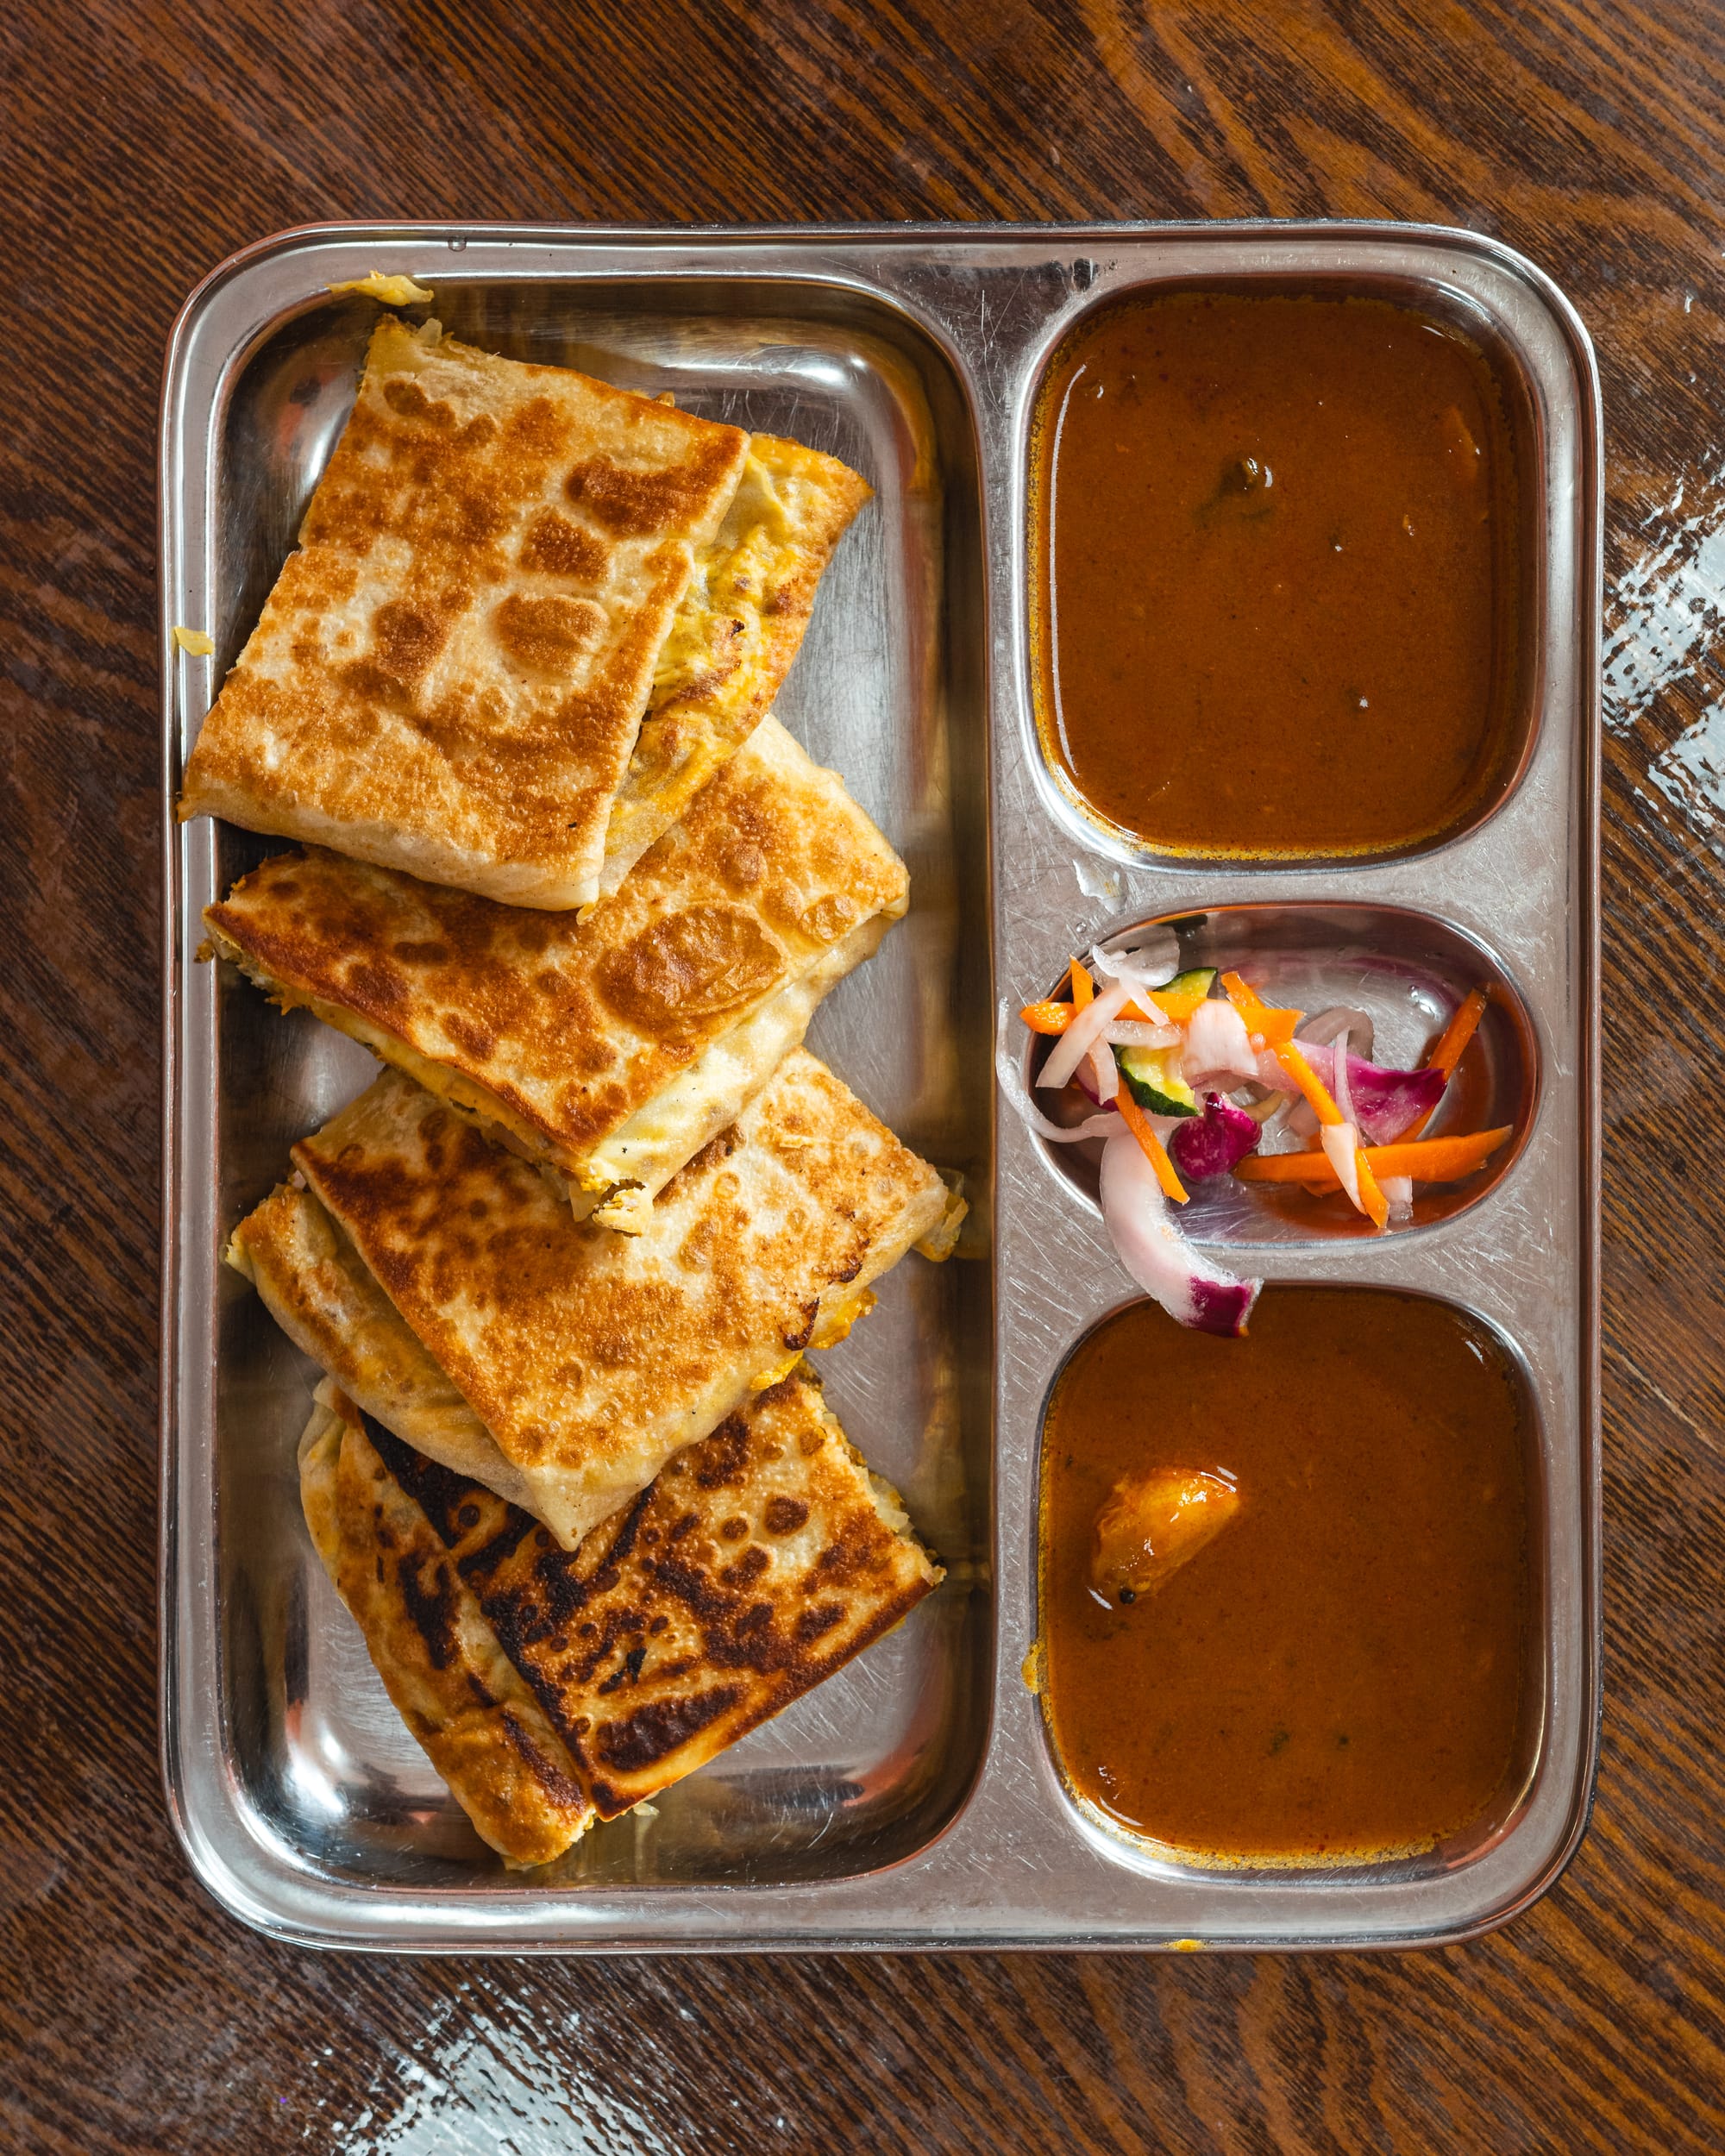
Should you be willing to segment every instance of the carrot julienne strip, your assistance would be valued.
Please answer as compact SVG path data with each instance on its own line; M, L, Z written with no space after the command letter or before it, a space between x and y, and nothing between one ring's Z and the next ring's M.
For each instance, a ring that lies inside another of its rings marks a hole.
M1073 1006L1075 1010L1082 1010L1095 999L1095 984L1091 975L1075 956L1069 962Z
M1376 1230L1382 1232L1387 1228L1389 1206L1365 1149L1356 1145L1354 1158L1362 1208L1371 1220Z
M1132 1097L1129 1086L1123 1081L1113 1102L1149 1162L1165 1195L1176 1203L1186 1204L1189 1196L1164 1148L1140 1105Z
M1276 1046L1274 1051L1283 1070L1293 1079L1322 1124L1339 1126L1344 1119L1334 1100L1300 1050L1291 1039Z
M1076 1002L1043 1000L1023 1006L1019 1017L1030 1030L1042 1035L1057 1036L1065 1031L1079 1011L1094 999L1093 993L1082 993ZM1195 996L1178 999L1165 1014L1171 1023L1182 1023L1202 998ZM1120 1018L1140 1023L1153 1023L1149 1013L1130 1000L1121 1007Z
M1290 1040L1304 1012L1271 1008L1264 1003L1238 973L1226 970L1220 976L1229 1000L1239 1012L1250 1033L1261 1036L1265 1045L1278 1050Z
M1490 991L1476 987L1458 1008L1427 1061L1427 1067L1440 1069L1446 1081L1452 1075L1483 1016L1490 1000ZM1419 1140L1442 1104L1440 1100L1417 1119L1404 1135L1404 1140Z
M1488 1131L1361 1149L1360 1156L1375 1178L1404 1176L1417 1181L1457 1181L1473 1172L1512 1135L1513 1125ZM1233 1172L1242 1180L1272 1182L1301 1182L1327 1188L1339 1188L1339 1181L1327 1156L1320 1150L1271 1155L1251 1155L1238 1163Z
M1488 989L1476 987L1456 1011L1434 1050L1427 1060L1428 1067L1440 1069L1447 1079L1452 1073L1481 1020L1490 1000Z
M1154 992L1152 999L1165 1018L1172 1025L1184 1025L1189 1020L1202 1002L1208 1000L1208 987L1173 993L1159 990ZM1121 1016L1141 1016L1135 1006L1128 1005Z

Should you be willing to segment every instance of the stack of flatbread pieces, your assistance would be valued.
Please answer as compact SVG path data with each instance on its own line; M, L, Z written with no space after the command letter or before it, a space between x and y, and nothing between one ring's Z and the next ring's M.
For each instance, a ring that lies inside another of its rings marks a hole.
M307 1526L397 1707L485 1839L511 1864L536 1864L697 1766L838 1668L927 1595L942 1575L826 1410L802 1353L837 1342L873 1302L871 1284L910 1250L948 1255L963 1202L800 1044L819 1000L872 952L909 903L905 866L834 774L814 764L769 711L809 620L822 568L870 490L831 456L706 421L563 369L513 362L388 318L373 335L357 402L261 617L206 720L186 771L182 808L296 840L206 911L210 953L370 1048L386 1067L373 1085L293 1149L288 1177L236 1225L228 1251L290 1338L326 1372L299 1452Z

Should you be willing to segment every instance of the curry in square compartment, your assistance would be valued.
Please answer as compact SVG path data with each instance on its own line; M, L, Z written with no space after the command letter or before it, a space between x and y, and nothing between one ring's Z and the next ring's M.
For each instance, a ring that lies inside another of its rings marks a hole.
M1203 1864L1334 1865L1422 1852L1473 1823L1505 1789L1515 1749L1529 1606L1526 1467L1528 1412L1519 1373L1493 1333L1451 1304L1391 1290L1274 1285L1264 1292L1243 1339L1182 1330L1151 1303L1127 1306L1081 1343L1054 1388L1043 1433L1041 1618L1044 1711L1062 1773L1078 1799L1130 1836Z
M1527 721L1518 706L1517 458L1499 386L1484 354L1452 325L1381 299L1189 291L1120 300L1082 321L1051 360L1039 394L1030 460L1032 675L1044 755L1093 818L1166 855L1237 858L1389 855L1433 841L1476 821L1503 792Z

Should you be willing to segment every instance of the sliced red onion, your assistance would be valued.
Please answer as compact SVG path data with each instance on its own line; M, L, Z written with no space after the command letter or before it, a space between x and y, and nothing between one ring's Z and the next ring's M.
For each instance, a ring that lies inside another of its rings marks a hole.
M1171 1025L1154 1025L1117 1018L1106 1030L1104 1037L1109 1045L1131 1048L1158 1049L1176 1045L1181 1039L1180 1029Z
M1351 1054L1346 1060L1347 1084L1364 1142L1370 1146L1395 1144L1415 1123L1436 1108L1447 1084L1443 1074L1431 1066L1410 1071L1379 1067Z
M1148 1161L1133 1137L1125 1135L1109 1139L1103 1151L1100 1184L1103 1217L1115 1255L1132 1278L1182 1326L1229 1337L1240 1335L1263 1283L1257 1280L1241 1281L1201 1257L1181 1234Z
M1350 1028L1346 1023L1333 1043L1332 1066L1332 1094L1346 1124L1353 1125L1356 1120L1348 1081Z
M1086 1118L1076 1125L1065 1126L1056 1123L1040 1112L1014 1082L1001 1075L1001 1086L1006 1097L1028 1130L1050 1143L1066 1144L1110 1138L1122 1131L1123 1125L1117 1112L1111 1110Z
M1110 980L1130 979L1138 987L1153 993L1157 986L1165 986L1179 970L1179 947L1177 936L1170 929L1153 929L1144 932L1137 943L1092 948L1091 957L1095 969Z
M1095 1085L1094 1097L1104 1104L1113 1102L1118 1094L1120 1085L1119 1069L1110 1045L1105 1038L1093 1044L1086 1061L1086 1066L1093 1075Z
M1343 1188L1357 1211L1365 1212L1359 1186L1357 1159L1358 1135L1356 1128L1350 1121L1338 1125L1323 1126L1320 1132L1320 1144L1333 1167Z
M997 1025L996 1071L999 1087L1020 1119L1032 1133L1057 1144L1113 1137L1124 1128L1119 1113L1112 1110L1088 1118L1073 1126L1060 1125L1039 1112L1029 1097L1023 1081L1022 1068L1010 1044L1017 1017L1013 1006L1003 1000L1000 1005Z
M1238 1011L1230 1003L1213 998L1197 1006L1187 1027L1185 1061L1188 1071L1201 1074L1213 1081L1253 1080L1261 1077L1259 1055L1252 1049L1248 1031Z
M1349 1115L1340 1094L1347 1091L1364 1145L1392 1145L1443 1100L1446 1076L1429 1067L1413 1072L1398 1072L1378 1063L1367 1063L1356 1055L1348 1056L1348 1076L1340 1082L1335 1062L1335 1049L1297 1037L1302 1054L1334 1096L1338 1109ZM1318 1125L1303 1101L1287 1122L1295 1138L1309 1138Z
M1216 1092L1206 1095L1200 1117L1179 1119L1167 1144L1171 1160L1183 1180L1196 1182L1231 1172L1236 1164L1258 1147L1261 1133L1258 1119L1250 1110L1239 1106Z
M1393 1225L1402 1225L1412 1219L1413 1178L1402 1176L1380 1177L1380 1186L1389 1207L1389 1219Z
M1123 982L1114 982L1096 996L1089 1005L1079 1012L1053 1046L1035 1081L1039 1088L1060 1088L1070 1081L1082 1060L1131 996L1130 986Z
M1374 1040L1374 1023L1370 1014L1356 1007L1331 1006L1302 1021L1295 1038L1304 1046L1325 1046L1345 1030L1358 1045L1358 1052L1367 1060L1371 1056Z

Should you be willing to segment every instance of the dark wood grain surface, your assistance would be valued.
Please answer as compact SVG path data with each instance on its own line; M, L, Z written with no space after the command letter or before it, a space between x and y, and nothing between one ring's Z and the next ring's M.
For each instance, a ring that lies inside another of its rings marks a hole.
M448 0L231 0L224 7L25 0L0 15L0 940L4 1499L0 1527L0 2147L83 2156L139 2150L513 2152L1697 2150L1725 2147L1725 1695L1722 1036L1725 1030L1725 451L1719 444L1725 306L1725 18L1716 6L1472 0L758 0L557 9ZM158 1068L154 425L164 335L189 287L228 251L285 224L333 217L681 220L1177 217L1323 213L1442 220L1494 232L1540 260L1575 298L1601 349L1609 431L1605 826L1607 1703L1597 1810L1582 1854L1548 1899L1501 1935L1466 1948L1401 1958L957 1958L418 1964L301 1955L244 1933L191 1886L163 1816L154 1704Z

